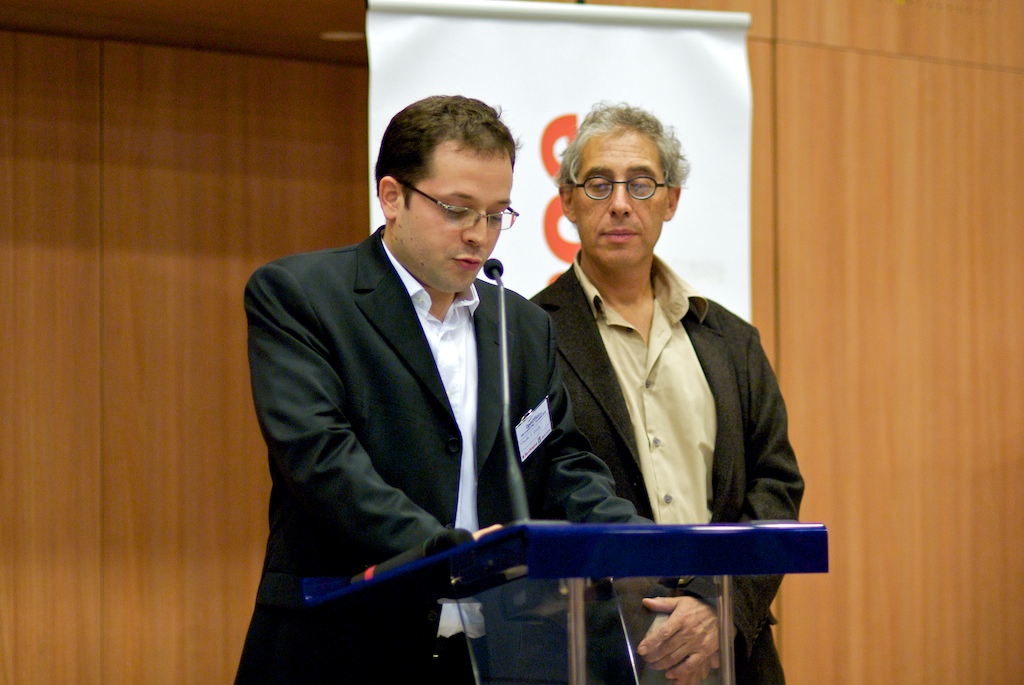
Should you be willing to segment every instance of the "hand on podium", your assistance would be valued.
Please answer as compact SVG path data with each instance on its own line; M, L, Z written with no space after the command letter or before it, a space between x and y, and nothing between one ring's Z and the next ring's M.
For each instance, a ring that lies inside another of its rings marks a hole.
M475 542L485 535L498 530L502 528L502 524L494 524L486 528L475 531L472 535Z

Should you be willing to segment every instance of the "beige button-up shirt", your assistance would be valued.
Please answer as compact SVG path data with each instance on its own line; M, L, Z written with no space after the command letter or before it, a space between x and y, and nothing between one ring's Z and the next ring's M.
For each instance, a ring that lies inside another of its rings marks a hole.
M681 524L707 523L711 519L710 503L712 463L717 425L714 398L682 321L692 299L701 320L707 312L707 301L655 256L652 274L655 302L649 341L646 345L640 332L610 307L604 304L600 294L575 259L574 269L586 295L616 374L633 424L641 470L657 523Z

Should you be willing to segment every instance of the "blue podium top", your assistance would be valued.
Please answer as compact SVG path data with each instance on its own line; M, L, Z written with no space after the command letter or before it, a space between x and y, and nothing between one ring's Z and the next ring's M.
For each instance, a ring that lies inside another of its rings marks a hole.
M827 533L824 525L789 522L763 522L744 524L667 525L576 524L533 522L503 529L485 537L452 558L453 570L471 575L487 569L518 564L526 567L526 575L533 578L602 577L629 577L745 575L828 572Z
M734 524L676 525L578 524L536 521L506 527L473 542L381 573L370 580L351 583L348 579L310 578L302 580L306 604L311 606L357 594L374 594L375 590L391 590L409 585L442 596L465 596L519 577L546 579L579 577L602 578L786 574L828 572L827 529L821 523L765 522ZM423 587L443 584L448 587Z

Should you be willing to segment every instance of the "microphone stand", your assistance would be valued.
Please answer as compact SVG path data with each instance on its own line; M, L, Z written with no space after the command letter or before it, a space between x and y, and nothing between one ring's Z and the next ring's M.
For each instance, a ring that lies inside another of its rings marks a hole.
M485 262L484 271L487 276L496 282L499 288L499 325L500 331L499 346L501 365L502 407L502 429L506 455L506 463L509 491L514 517L513 523L522 523L529 520L528 508L523 479L516 457L516 453L512 437L510 413L510 389L507 342L507 324L505 298L505 290L501 277L504 268L498 259L490 259Z

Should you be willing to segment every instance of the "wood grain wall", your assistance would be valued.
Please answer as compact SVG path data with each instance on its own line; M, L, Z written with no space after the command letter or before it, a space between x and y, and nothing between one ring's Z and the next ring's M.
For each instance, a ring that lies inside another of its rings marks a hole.
M262 562L269 478L249 391L241 292L252 269L278 255L355 241L367 226L365 70L173 49L0 33L0 102L4 118L0 152L0 285L2 459L0 475L0 683L229 683L234 674Z
M1019 39L1020 2L876 2L778 3L777 62L778 364L791 413L793 438L809 485L803 516L829 523L832 572L826 576L787 577L783 592L784 662L792 683L1024 683L1024 621L1018 613L1024 599L1024 504L1017 491L1024 478L1024 156L1024 57Z
M268 479L248 388L240 292L254 266L290 252L356 241L367 225L366 69L19 33L0 33L0 683L230 683L251 609L265 540ZM779 638L789 683L881 684L1023 683L1024 505L1016 490L1024 479L1024 133L1024 49L1018 39L1024 5L1006 0L653 0L626 3L751 12L749 51L754 94L753 315L778 373L791 411L791 435L809 485L802 516L830 528L831 573L787 578L781 592Z
M92 43L0 34L0 245L0 450L0 679L5 683L56 682L99 682L101 599L101 457L100 174L99 45Z

